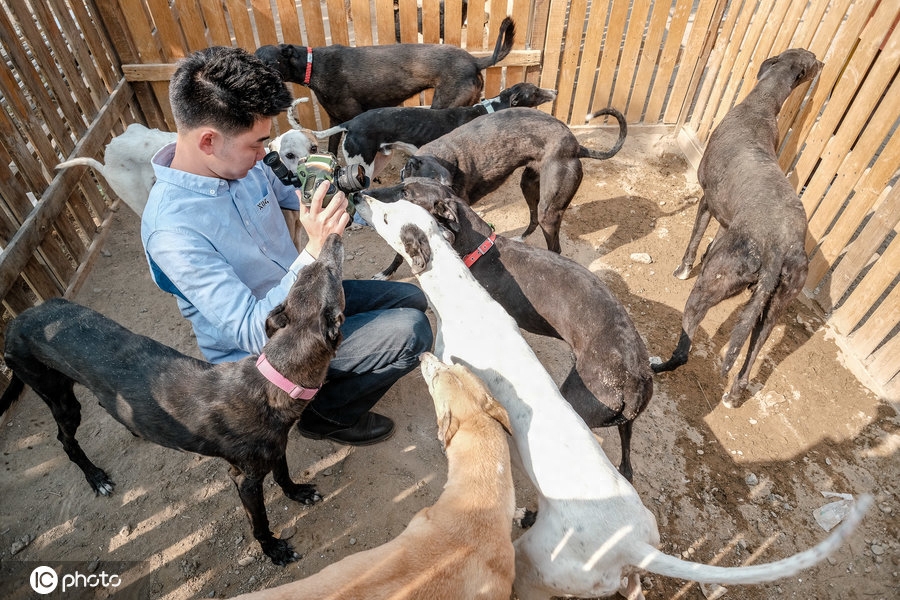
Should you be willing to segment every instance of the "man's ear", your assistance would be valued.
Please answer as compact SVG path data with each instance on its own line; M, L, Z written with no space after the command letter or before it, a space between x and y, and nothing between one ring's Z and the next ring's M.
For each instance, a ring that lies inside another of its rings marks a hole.
M211 129L205 129L200 132L200 136L198 140L198 148L204 153L208 155L213 155L215 151L215 146L219 134L215 131Z

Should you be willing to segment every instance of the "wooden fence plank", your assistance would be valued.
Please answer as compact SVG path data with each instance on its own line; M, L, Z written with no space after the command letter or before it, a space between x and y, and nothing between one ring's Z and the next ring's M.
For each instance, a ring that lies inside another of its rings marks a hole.
M654 73L659 67L658 63L663 47L662 41L664 36L671 6L670 2L655 1L650 16L643 52L636 52L639 56L639 62L625 115L628 122L640 122L642 119Z
M676 0L673 15L666 31L666 37L654 78L643 122L647 124L655 124L661 121L664 103L669 93L669 88L671 84L674 92L673 74L681 52L682 44L692 10L693 3L685 0ZM677 104L680 111L684 99L674 95L668 104L673 105ZM687 71L688 64L686 60L684 67ZM676 111L675 117L679 116Z
M627 113L629 97L634 89L634 79L637 68L638 59L641 53L641 48L647 23L650 6L650 0L634 0L631 5L631 9L623 42L622 53L620 58L612 100L612 105L623 112Z
M199 0L203 16L203 19L206 24L212 45L217 46L231 46L232 42L221 0ZM159 62L145 59L143 62Z
M604 50L604 31L608 14L608 2L592 2L587 22L583 50L579 67L574 97L571 103L571 122L578 122L591 111L592 103L599 108L606 107L609 101L609 95L602 99L593 93L596 83L598 62ZM565 105L564 101L558 98L556 104Z
M462 27L464 18L462 10L463 6L462 2L456 1L444 2L444 21L443 42L449 44L460 46L462 37Z
M423 43L441 43L443 32L443 17L441 13L442 9L442 4L441 0L422 0L421 19L422 39ZM451 4L458 4L456 1Z
M851 177L854 172L858 173L869 164L868 158L859 160L855 171L842 169L848 165L847 154L851 148L857 148L856 154L876 152L896 121L900 111L895 103L882 102L880 107L876 106L883 97L900 64L900 29L897 29L863 81L852 104L848 107L832 135L825 144L819 161L807 186L806 193L819 202L812 210L814 202L805 203L810 220L809 227L811 236L818 240L832 224L835 217L844 206L855 181ZM894 82L890 92L885 98L898 98L895 94L900 93L900 80ZM857 145L856 140L861 134L869 145ZM880 158L900 167L900 160L891 161L889 155ZM842 186L834 187L835 177L846 183ZM872 118L876 108L881 121Z
M254 33L254 25L251 20L248 8L245 0L225 0L225 4L231 21L233 31L234 43L238 46L253 52L257 46Z
M579 77L576 77L583 38L583 29L586 18L586 12L587 4L586 0L570 0L567 25L564 33L563 46L558 77L556 107L556 115L559 119L568 122L570 118L570 110L576 82L580 77L584 77L588 86L593 78L593 72L587 73L581 72Z
M680 113L676 113L677 119L676 128L680 129L690 116L690 127L705 145L705 138L701 138L699 132L699 124L706 113L712 110L709 104L709 95L721 65L721 57L724 50L718 47L716 31L723 36L730 35L736 20L736 11L724 12L729 0L719 0L714 6L709 3L700 3L690 35L685 56L700 56L700 60L695 63L688 62L688 68L680 69L672 93L674 97L683 99ZM666 112L667 121L671 119L672 104ZM700 13L705 8L711 12ZM695 104L691 111L692 100Z
M897 109L888 103L882 103L877 112L868 118L867 126L853 150L843 155L843 159L834 171L835 175L822 202L810 221L807 248L809 252L817 244L810 266L809 283L817 282L852 238L877 198L879 191L885 188L900 166L900 160L895 152L900 151L896 136L888 137L897 119ZM900 94L900 80L896 80L888 94ZM888 142L883 150L879 151L885 138ZM839 217L835 218L837 210L841 211ZM832 155L826 155L825 159L830 159Z
M467 15L464 39L465 47L468 50L484 48L484 26L487 21L486 0L472 0L467 3Z
M185 55L192 52L206 48L210 45L209 41L206 36L206 26L202 19L202 12L196 0L188 0L186 4L183 3L177 7L176 19L179 27L185 38L185 42L184 51Z
M900 270L900 242L895 238L859 283L851 289L851 285L864 270L884 241L895 230L900 219L900 186L895 186L875 213L866 227L850 248L827 282L827 297L825 302L817 298L819 302L829 309L841 302L841 306L832 313L831 322L841 333L850 334L873 303L894 280ZM847 299L842 301L848 290L852 290Z
M839 60L827 60L820 76L820 83L836 82L821 117L814 124L805 140L804 150L794 170L800 183L805 183L809 178L826 144L842 119L846 107L850 105L865 75L873 61L879 45L896 14L895 7L890 6L893 2L885 2L879 5L875 17L870 20L862 11L856 10L852 11L842 32L847 31L842 37L855 39L854 31L859 22L868 22L862 33L858 44L849 43L845 48L855 48L849 56L845 68ZM810 196L804 198L804 205L809 215L815 211L819 199Z
M343 0L326 0L329 30L330 30L331 44L350 45L349 27L347 9Z
M542 44L543 50L543 63L540 73L540 87L556 89L559 94L562 90L558 78L564 35L563 25L567 8L565 0L550 0L547 14L546 27ZM568 107L562 107L562 103L558 99L553 103L552 110L554 115L564 112L568 112ZM541 110L548 110L545 105Z
M900 320L900 284L893 289L858 328L848 337L848 341L854 349L859 357L868 357L884 341L886 337L896 326Z
M884 343L884 345L873 353L871 358L868 362L867 367L868 372L873 375L882 385L887 386L892 379L896 379L900 369L897 365L900 365L900 336L895 336Z
M134 41L135 48L142 61L153 63L166 62L152 34L152 25L148 21L142 7L137 3L124 0L109 0L110 2L116 1L118 13L124 21ZM170 104L168 100L168 79L164 82L151 81L150 86L168 127L163 128L171 131L175 130Z
M486 69L484 76L484 97L488 98L496 96L502 89L502 84L504 69L503 67L496 66ZM484 47L487 52L493 52L494 46L499 35L501 23L507 15L505 10L497 9L491 11L489 18L487 30L487 39ZM518 38L521 34L516 35Z
M354 45L359 46L369 46L375 44L372 26L374 22L372 18L371 9L371 4L369 0L351 0L350 3L354 37Z
M612 100L613 94L617 83L616 66L620 56L629 7L627 2L615 2L610 13L605 41L598 68L595 98ZM558 106L557 111L561 114L566 114ZM614 106L615 108L624 109L624 106Z
M517 28L517 32L514 40L513 49L513 53L518 53L529 47L528 33L529 25L529 8L530 0L513 0L512 7L510 14L515 21ZM505 69L505 87L509 87L517 83L524 82L526 78L528 67L510 65L508 60L504 62L508 65ZM540 66L540 50L537 50L537 60L536 64Z

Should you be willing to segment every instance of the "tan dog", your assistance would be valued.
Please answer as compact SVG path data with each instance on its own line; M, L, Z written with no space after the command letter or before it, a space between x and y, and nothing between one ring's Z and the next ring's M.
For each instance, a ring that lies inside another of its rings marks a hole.
M298 599L335 600L377 600L381 599L426 600L458 599L509 600L514 577L514 552L511 540L511 527L514 510L514 492L506 434L510 431L509 418L504 408L492 398L483 382L463 365L448 366L428 352L422 355L422 372L434 401L438 427L438 438L443 442L448 462L448 478L443 492L435 504L419 511L398 537L378 547L351 555L307 578L267 590L240 596L238 600L294 600Z

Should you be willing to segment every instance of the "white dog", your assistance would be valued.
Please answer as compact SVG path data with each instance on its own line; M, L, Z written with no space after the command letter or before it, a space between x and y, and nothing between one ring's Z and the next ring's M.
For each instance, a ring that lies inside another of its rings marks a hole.
M684 561L658 551L659 535L654 515L642 503L635 489L610 462L594 436L562 396L508 314L479 285L442 234L435 220L423 209L406 201L383 203L365 195L356 207L363 217L411 265L439 320L434 352L445 362L463 363L484 381L494 397L507 409L520 462L538 491L539 502L536 523L516 540L516 576L514 590L519 600L547 600L553 596L596 597L621 593L631 599L643 599L638 572L644 570L671 577L708 583L743 584L760 583L790 576L826 558L855 528L872 499L864 495L838 530L812 549L772 563L745 567L718 567Z
M139 123L131 123L122 134L113 138L104 150L104 164L90 157L75 158L58 164L55 169L59 170L74 166L90 166L102 175L112 189L139 217L143 213L155 176L150 161L159 149L176 140L176 133L150 129ZM282 161L294 173L299 162L309 155L315 144L315 139L305 130L291 129L272 140L268 149L278 151Z

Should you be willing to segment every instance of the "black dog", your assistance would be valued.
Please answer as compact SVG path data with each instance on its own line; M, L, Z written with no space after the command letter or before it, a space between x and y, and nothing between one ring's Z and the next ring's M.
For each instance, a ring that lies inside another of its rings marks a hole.
M432 108L472 105L479 101L483 85L483 70L496 64L508 55L512 48L515 31L513 20L507 16L501 24L495 48L491 56L478 59L459 47L447 44L399 44L353 47L336 44L316 48L287 44L261 46L255 53L262 61L278 70L285 81L302 84L312 89L333 125L342 123L369 109L398 105L415 94L430 88L434 89ZM341 136L333 136L328 149L336 155Z
M559 231L563 215L584 177L580 158L606 159L615 155L623 145L627 132L626 118L618 111L609 107L588 116L588 120L599 115L612 115L619 123L619 136L613 148L603 153L582 146L567 125L553 116L532 108L511 108L473 120L419 148L403 168L402 177L429 177L451 187L456 195L471 204L497 189L520 167L524 167L519 185L529 208L530 222L520 238L528 237L540 224L548 249L560 253Z
M428 210L442 227L453 248L460 254L476 279L522 328L532 333L562 339L570 345L576 358L574 367L560 387L560 392L590 428L617 426L621 443L620 472L631 482L633 474L629 453L633 422L648 405L653 393L653 380L647 348L625 308L602 281L579 263L553 252L494 234L491 227L447 187L431 179L411 178L399 185L368 190L365 194L383 202L407 200ZM430 246L424 235L408 242L408 249ZM419 251L409 250L411 257L430 252L430 248ZM412 227L409 234L422 231ZM562 294L551 290L566 290Z
M683 280L689 276L698 246L712 216L719 222L720 227L702 260L700 272L686 302L679 341L669 361L652 366L655 373L672 370L687 362L693 335L710 308L748 288L753 290L733 330L721 370L723 377L730 371L749 336L750 342L745 360L729 391L722 396L723 403L729 408L741 406L752 365L779 317L789 303L800 293L807 278L808 260L804 247L807 222L805 210L793 187L782 171L776 155L778 112L793 89L816 76L823 66L810 51L802 49L790 49L763 62L759 70L757 84L742 102L730 110L712 133L698 169L698 179L703 191L691 237L681 264L673 275Z
M27 384L48 404L57 423L59 439L71 461L80 467L95 493L109 496L115 483L86 456L74 436L81 421L80 405L72 389L77 382L91 391L107 411L134 434L162 446L225 459L231 465L230 474L263 552L276 564L283 565L300 558L287 541L275 538L270 530L262 492L263 478L270 472L288 498L309 505L322 499L312 485L294 483L290 478L285 453L290 427L298 420L310 398L323 383L329 365L342 338L344 298L341 284L343 247L340 236L330 236L316 261L302 270L283 304L272 310L265 325L269 338L257 368L257 357L214 365L182 354L145 336L137 335L92 310L63 299L51 299L18 315L7 327L4 359L14 376L0 400L0 415L8 409ZM271 382L279 377L262 374L265 369L274 369L285 381Z
M498 96L469 106L424 110L418 107L387 107L368 110L337 126L324 130L311 132L319 139L345 132L342 148L348 164L363 164L368 177L373 180L384 167L391 152L384 144L403 142L417 148L478 117L497 111L513 107L535 107L555 99L557 91L540 88L534 84L523 82L502 90Z

